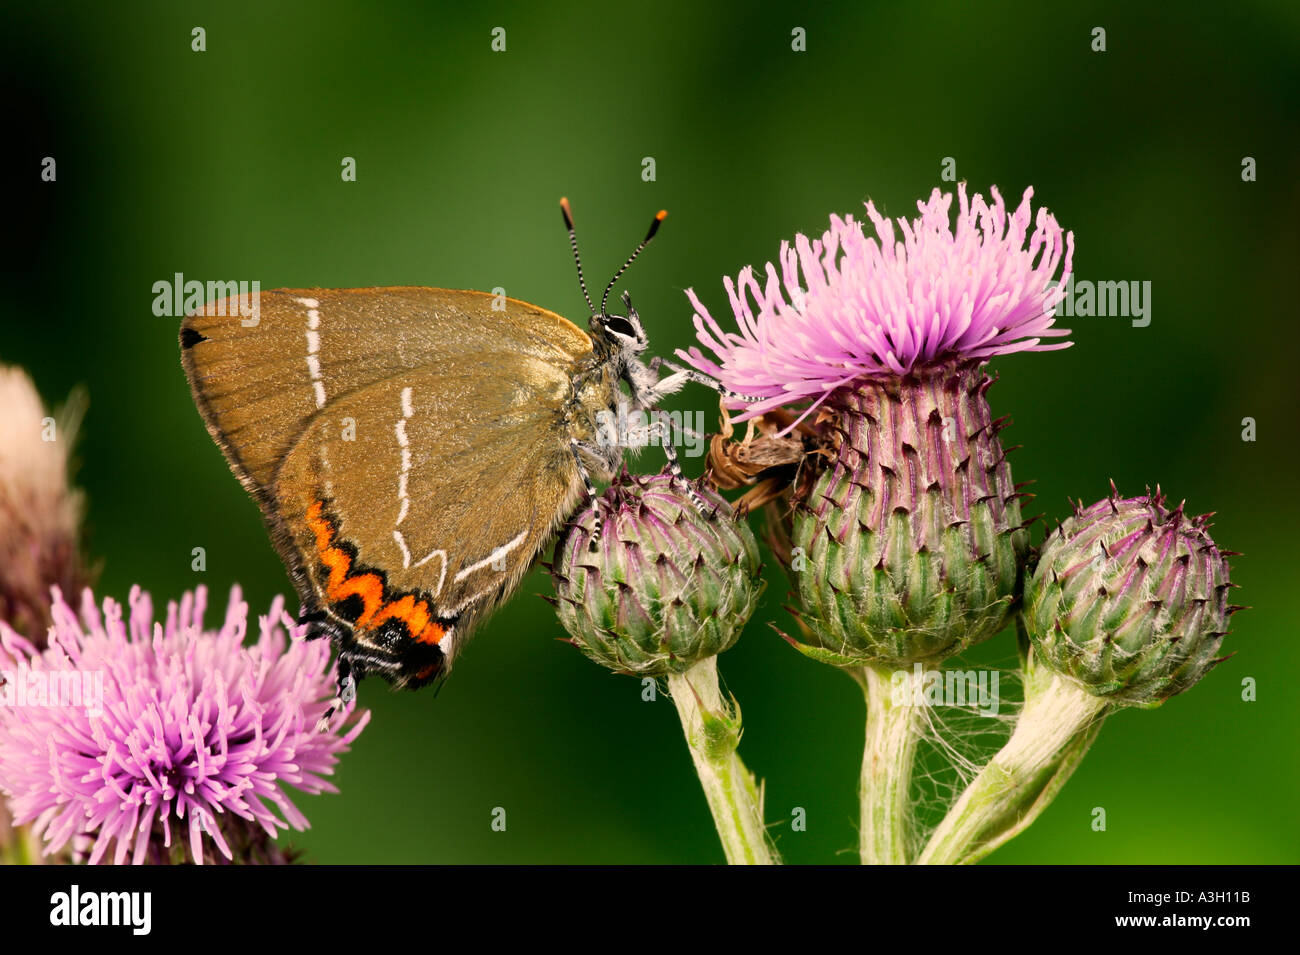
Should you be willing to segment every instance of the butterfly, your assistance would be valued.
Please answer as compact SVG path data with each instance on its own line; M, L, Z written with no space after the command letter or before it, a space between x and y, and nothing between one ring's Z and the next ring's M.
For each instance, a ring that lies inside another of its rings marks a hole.
M284 289L260 293L255 322L228 300L214 301L184 317L180 332L182 364L204 422L238 479L252 496L298 592L309 637L328 637L337 649L338 706L354 699L357 681L373 673L402 688L418 688L445 677L476 623L512 594L564 522L622 462L625 449L647 443L654 424L621 434L612 425L621 401L632 411L648 409L692 380L738 398L707 375L660 360L642 361L649 340L629 294L623 293L624 315L608 313L608 298L616 282L650 242L667 213L658 213L645 237L610 280L597 310L586 288L569 203L560 200L580 283L590 314L588 331L537 305L484 292L435 288ZM673 476L682 477L670 440L662 441ZM706 504L687 488L701 512Z

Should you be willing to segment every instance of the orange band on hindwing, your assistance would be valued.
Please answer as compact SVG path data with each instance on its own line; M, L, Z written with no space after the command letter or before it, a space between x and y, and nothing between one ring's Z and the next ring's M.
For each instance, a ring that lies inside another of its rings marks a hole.
M408 594L383 606L372 621L371 626L376 629L389 619L397 619L403 622L414 639L420 642L438 644L446 633L446 628L441 624L433 620L426 601L422 599L417 600L413 595Z
M336 541L337 529L324 512L324 501L316 500L309 506L306 516L307 523L314 536L319 563L329 572L324 588L331 605L341 604L353 597L360 598L362 609L354 623L355 628L377 630L388 620L399 620L406 628L411 638L422 643L438 645L450 628L435 619L427 600L408 593L387 598L386 581L382 574L369 570L353 573L353 555Z

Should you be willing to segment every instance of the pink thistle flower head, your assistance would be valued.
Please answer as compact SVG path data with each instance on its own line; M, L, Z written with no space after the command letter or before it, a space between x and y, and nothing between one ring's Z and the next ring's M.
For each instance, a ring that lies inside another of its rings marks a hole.
M782 405L812 401L806 415L840 389L865 379L901 377L955 361L985 361L998 354L1066 348L1070 343L1044 341L1070 334L1053 326L1055 310L1071 271L1073 233L1064 234L1054 218L1043 208L1031 219L1032 188L1026 189L1020 206L1010 215L995 187L991 206L978 193L969 201L964 183L958 186L959 208L954 229L949 219L952 196L935 189L928 202L919 202L917 219L885 219L869 201L865 207L877 237L866 237L861 222L832 215L830 229L817 241L797 234L794 247L782 242L779 270L768 262L763 283L748 266L734 280L724 280L740 332L724 331L690 289L698 340L716 356L710 359L696 347L676 352L684 361L752 400L739 421Z
M301 832L309 823L283 790L288 785L308 794L337 790L325 779L370 717L350 711L329 730L317 731L335 691L328 643L305 641L277 598L260 622L259 640L245 648L248 607L234 587L223 626L216 632L204 628L205 587L169 604L165 622L154 620L150 596L138 587L131 590L129 620L115 601L106 598L101 616L89 589L85 589L79 618L55 587L48 647L42 651L0 622L0 784L18 824L31 823L49 855L70 844L88 846L91 865L110 855L115 863L168 859L174 826L187 836L192 860L201 864L207 847L236 862L230 843L243 847L291 826Z

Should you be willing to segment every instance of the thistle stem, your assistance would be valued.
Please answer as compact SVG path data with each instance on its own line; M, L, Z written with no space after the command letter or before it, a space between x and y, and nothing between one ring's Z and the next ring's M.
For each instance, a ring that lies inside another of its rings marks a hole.
M670 674L667 678L670 693L676 705L691 755L718 832L728 864L771 865L781 861L763 823L761 790L738 756L737 749L741 733L741 717L738 707L723 700L718 684L717 659L715 655L697 663L682 674Z
M908 864L910 857L909 846L914 820L910 791L917 746L926 719L916 672L896 671L903 675L900 686L893 670L867 665L857 674L865 692L867 713L865 743L860 783L860 855L862 864Z
M1041 666L1035 666L1031 658L1026 669L1026 702L1010 739L971 783L943 819L917 860L918 864L972 864L1028 827L1054 798L1081 761L1097 735L1110 705Z
M0 805L0 865L43 865L48 861L42 854L39 840L33 836L30 826L14 826L3 805Z

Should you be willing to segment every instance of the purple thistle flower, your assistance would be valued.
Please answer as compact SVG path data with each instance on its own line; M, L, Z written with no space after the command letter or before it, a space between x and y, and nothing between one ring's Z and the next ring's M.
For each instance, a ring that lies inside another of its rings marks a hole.
M928 202L918 202L919 218L895 220L903 239L895 239L894 222L880 215L870 201L865 207L880 240L866 237L861 222L832 215L830 228L819 241L797 234L794 248L783 241L780 254L781 276L770 262L762 285L747 266L735 281L724 281L741 333L723 331L690 288L698 339L718 357L711 359L694 347L677 355L735 392L763 399L745 406L741 421L782 405L812 400L811 411L837 390L865 379L902 376L955 360L983 361L998 354L1066 348L1070 343L1045 343L1043 339L1068 335L1070 331L1053 327L1055 309L1071 271L1073 232L1064 235L1054 217L1041 207L1026 249L1032 188L1026 189L1020 207L1009 216L996 187L991 207L979 193L968 203L965 184L958 185L959 210L955 231L950 225L951 195L934 190ZM1064 254L1059 286L1050 285Z
M216 632L202 629L207 590L202 587L169 604L165 623L154 621L151 597L137 586L131 590L129 621L116 601L105 599L102 618L89 588L83 592L80 620L55 587L49 647L42 651L0 622L0 662L11 684L0 695L0 785L19 824L31 822L50 855L70 843L88 846L91 865L104 859L115 840L114 863L167 860L174 826L188 831L190 853L196 864L205 861L205 834L224 859L236 861L231 844L239 850L273 839L278 828L304 830L309 824L282 789L286 784L308 794L336 790L325 778L368 721L370 713L337 721L333 730L316 730L335 692L328 643L303 641L278 596L261 622L258 641L243 647L249 607L233 587L224 625ZM79 685L83 695L67 706L67 687Z

